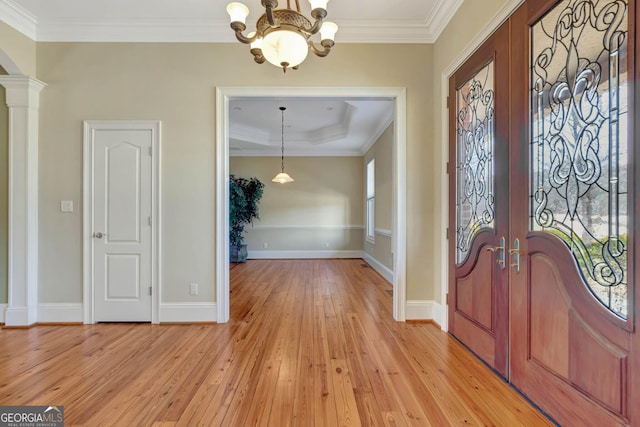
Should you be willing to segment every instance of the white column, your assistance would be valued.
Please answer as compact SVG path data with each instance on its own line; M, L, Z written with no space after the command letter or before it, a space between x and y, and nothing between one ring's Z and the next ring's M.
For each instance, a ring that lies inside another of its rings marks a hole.
M16 75L0 76L0 84L6 88L6 102L9 109L9 192L8 215L9 219L8 242L8 304L5 316L5 326L28 326L37 323L38 276L38 158L39 94L46 84L29 76Z

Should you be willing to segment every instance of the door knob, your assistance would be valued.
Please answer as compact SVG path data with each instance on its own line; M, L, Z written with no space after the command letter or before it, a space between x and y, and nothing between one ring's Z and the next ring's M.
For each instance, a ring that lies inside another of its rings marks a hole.
M514 241L513 246L514 247L509 250L510 255L514 256L513 257L513 263L510 263L511 267L514 267L516 273L519 273L520 267L520 243L518 238L517 237Z
M500 246L498 246L494 247L490 246L485 249L488 251L495 252L497 257L496 261L499 265L501 269L505 269L505 253L504 255L505 247L505 238L501 236L500 241Z
M107 235L100 232L94 232L93 235L94 238L97 238L100 239Z

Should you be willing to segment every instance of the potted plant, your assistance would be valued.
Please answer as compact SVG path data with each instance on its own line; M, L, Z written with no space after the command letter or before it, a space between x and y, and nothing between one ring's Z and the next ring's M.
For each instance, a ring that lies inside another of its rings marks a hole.
M247 258L247 246L243 241L243 234L246 225L252 224L254 219L259 219L259 202L262 198L264 185L261 181L254 177L247 179L230 174L230 197L229 212L230 228L230 262L245 262Z

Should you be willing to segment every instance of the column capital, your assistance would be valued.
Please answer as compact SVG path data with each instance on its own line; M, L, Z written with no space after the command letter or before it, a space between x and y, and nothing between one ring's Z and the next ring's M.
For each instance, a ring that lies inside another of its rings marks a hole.
M10 107L39 107L39 96L40 92L47 84L33 77L22 75L2 75L0 78L0 85L4 86L6 90L6 104Z

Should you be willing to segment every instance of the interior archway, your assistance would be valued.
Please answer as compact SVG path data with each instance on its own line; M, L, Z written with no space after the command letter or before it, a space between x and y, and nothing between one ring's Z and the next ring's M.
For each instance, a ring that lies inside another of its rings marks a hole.
M0 48L0 75L22 75L23 73L14 61Z

